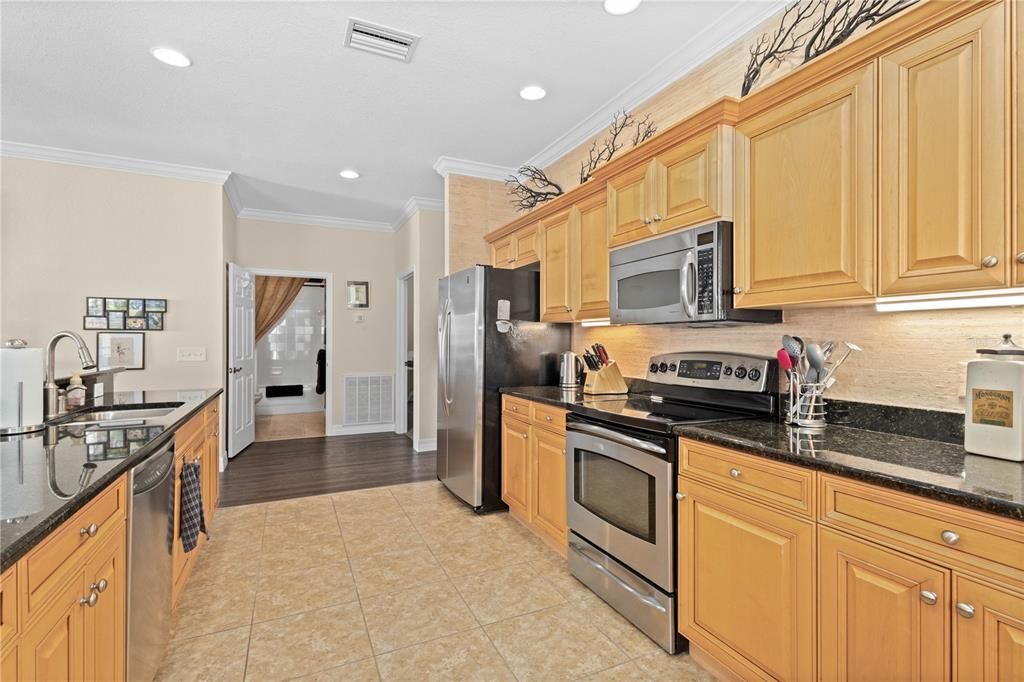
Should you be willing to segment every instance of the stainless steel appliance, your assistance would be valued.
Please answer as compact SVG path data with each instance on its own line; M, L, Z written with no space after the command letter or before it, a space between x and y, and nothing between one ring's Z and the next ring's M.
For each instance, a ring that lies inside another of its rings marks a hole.
M583 363L577 354L571 351L561 353L559 361L559 385L564 388L577 388L580 384L580 378L583 373Z
M712 352L687 352L652 356L645 380L635 380L626 399L587 398L567 418L567 484L570 568L573 574L671 654L682 649L676 630L677 599L676 507L677 445L672 429L676 425L777 415L778 378L775 358Z
M479 512L507 508L501 499L501 400L497 388L527 385L555 385L558 380L558 355L570 346L569 326L539 322L539 273L535 271L495 269L488 266L475 266L439 280L439 339L437 476L448 489Z
M173 443L169 443L130 472L131 497L129 521L127 639L127 680L150 682L155 676L170 638L174 483L174 456Z
M612 251L610 257L611 322L616 323L680 323L729 325L743 323L763 323L782 322L781 310L742 310L733 307L732 246L732 222L720 221L674 233L639 244Z

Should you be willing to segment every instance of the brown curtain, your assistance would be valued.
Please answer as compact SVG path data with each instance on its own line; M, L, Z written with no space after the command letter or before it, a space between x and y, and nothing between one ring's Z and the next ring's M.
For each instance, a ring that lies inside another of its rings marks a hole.
M260 340L278 323L302 289L306 279L298 278L256 275L255 288L255 313L256 341Z

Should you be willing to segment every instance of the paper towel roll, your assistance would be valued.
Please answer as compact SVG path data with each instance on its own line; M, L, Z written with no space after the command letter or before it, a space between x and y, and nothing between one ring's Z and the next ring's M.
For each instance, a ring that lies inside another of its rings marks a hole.
M41 426L44 420L43 411L43 387L45 379L45 369L42 348L0 348L0 429L17 429L23 427Z

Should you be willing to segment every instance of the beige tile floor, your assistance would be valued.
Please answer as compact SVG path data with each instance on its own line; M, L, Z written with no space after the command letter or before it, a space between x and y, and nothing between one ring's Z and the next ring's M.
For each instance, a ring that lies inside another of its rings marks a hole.
M325 416L323 411L318 412L271 415L264 415L255 417L255 441L260 442L304 438L321 437L325 435Z
M158 680L308 680L327 681L398 680L666 680L705 681L714 679L685 656L670 657L568 574L564 561L505 513L477 517L434 481L217 510L211 534L176 613L171 641Z

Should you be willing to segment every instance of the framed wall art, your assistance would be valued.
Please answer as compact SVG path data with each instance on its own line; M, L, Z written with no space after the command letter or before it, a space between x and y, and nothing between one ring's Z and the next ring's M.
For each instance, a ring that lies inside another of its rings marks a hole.
M99 370L117 367L123 367L127 369L140 370L144 369L144 351L145 335L141 332L97 332L97 352L96 356Z
M151 298L86 297L86 313L83 317L83 330L114 330L161 331L165 329L165 317L168 305L167 299Z
M347 308L369 308L369 281L347 281L348 297Z

